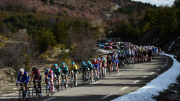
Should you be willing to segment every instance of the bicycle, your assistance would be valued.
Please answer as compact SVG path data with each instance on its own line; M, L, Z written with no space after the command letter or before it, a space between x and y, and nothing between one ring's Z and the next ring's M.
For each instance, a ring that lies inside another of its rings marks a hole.
M119 72L119 68L118 68L116 63L114 63L113 66L113 73L117 74L115 73Z
M72 88L74 87L76 82L75 77L74 71L71 76L71 83L70 84Z
M99 75L96 69L94 69L94 78L95 82L98 81L98 75Z
M29 87L27 90L28 94L27 98L26 95L26 91L24 89L24 82L22 85L20 82L21 89L20 87L19 94L19 101L22 101L25 97L26 101L29 101L30 95ZM17 88L19 84L20 83L16 83Z
M89 72L85 71L83 71L81 82L82 84L83 85L87 83L91 84L92 83L91 78L91 74Z
M106 71L105 66L104 66L100 68L100 77L103 79L105 76Z
M32 97L35 98L38 96L40 98L41 97L40 92L41 94L40 89L40 88L35 86L38 86L36 84L37 80L35 80L34 83L34 85L32 89ZM33 81L32 80L32 82L33 82Z
M67 88L66 85L67 84L66 79L66 74L62 73L61 75L62 79L61 84L61 89L62 91L64 86L65 90Z
M55 76L54 82L54 86L58 91L59 93L60 89L60 85L58 83L59 75Z
M46 87L46 94L48 97L51 93L52 96L54 92L53 91L52 82L51 84L51 79L45 79L47 80Z

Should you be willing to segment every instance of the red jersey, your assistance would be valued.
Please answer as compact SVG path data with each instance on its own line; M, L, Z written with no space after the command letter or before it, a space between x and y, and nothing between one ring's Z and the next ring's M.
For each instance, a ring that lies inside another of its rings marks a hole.
M31 76L33 77L33 75L38 76L38 73L40 77L41 75L41 73L39 69L36 69L36 70L32 72Z
M98 62L96 59L96 61L92 61L93 66L95 63L95 65L99 63Z

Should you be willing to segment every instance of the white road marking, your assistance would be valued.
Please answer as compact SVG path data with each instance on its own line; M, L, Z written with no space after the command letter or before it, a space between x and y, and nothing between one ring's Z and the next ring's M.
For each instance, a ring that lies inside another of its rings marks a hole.
M13 90L17 89L18 88L13 88Z
M124 87L119 90L123 90L128 88L128 86Z
M9 94L3 95L3 97L9 96L14 94L16 93L13 93Z
M144 78L148 77L146 76L142 77Z
M154 74L156 72L151 72L151 74Z
M102 99L104 99L108 97L113 95L114 94L111 94L107 95L101 98Z
M156 70L158 71L162 70L160 69Z
M117 73L119 74L115 74L117 75L121 75L123 73Z
M48 101L56 98L57 97L53 97L45 100L42 101Z
M161 67L164 68L164 67L165 66Z
M91 83L93 84L97 84L99 82L93 82L95 83Z
M133 67L136 68L138 67Z
M137 80L133 82L134 84L139 82L141 80Z

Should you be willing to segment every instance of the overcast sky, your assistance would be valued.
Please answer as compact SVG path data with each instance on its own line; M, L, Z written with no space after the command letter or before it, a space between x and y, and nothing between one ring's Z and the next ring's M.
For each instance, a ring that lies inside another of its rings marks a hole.
M163 5L167 5L171 6L175 0L131 0L134 1L139 1L149 3L157 5L155 6Z

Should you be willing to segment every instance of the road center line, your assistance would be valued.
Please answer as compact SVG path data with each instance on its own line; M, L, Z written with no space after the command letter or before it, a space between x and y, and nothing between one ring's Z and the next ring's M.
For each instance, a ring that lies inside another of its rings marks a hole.
M128 88L128 86L124 87L119 90L123 90Z
M102 99L104 99L108 97L113 95L114 94L111 94L107 95L101 98Z
M117 75L121 75L123 73L117 73L119 74L115 74Z
M148 77L146 76L142 77L144 78Z
M57 97L53 97L45 100L42 101L48 101L53 99Z
M134 84L140 81L141 80L137 80L133 82Z
M154 74L156 72L151 72L151 74Z
M138 67L133 67L136 68Z

